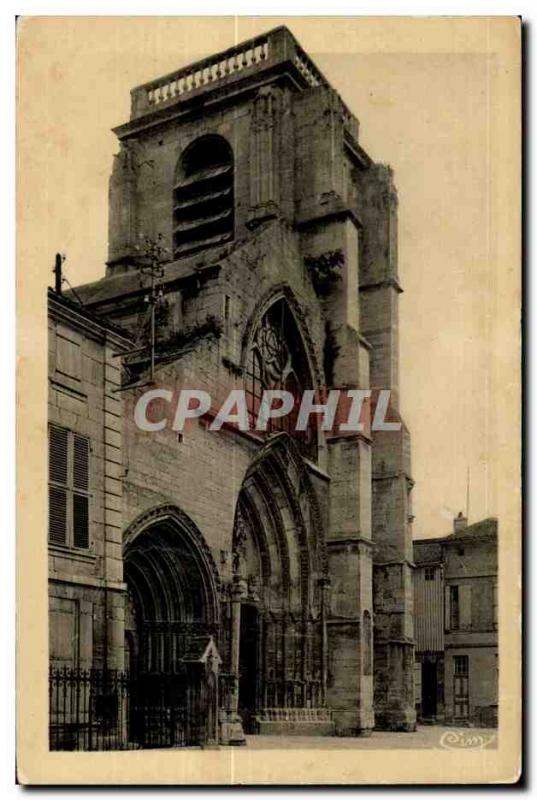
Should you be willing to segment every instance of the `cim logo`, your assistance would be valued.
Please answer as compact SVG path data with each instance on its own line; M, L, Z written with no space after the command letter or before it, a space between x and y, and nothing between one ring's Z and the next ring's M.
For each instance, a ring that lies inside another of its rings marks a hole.
M497 734L485 735L470 730L466 731L457 731L446 731L442 736L439 743L444 749L455 750L464 750L479 751L485 749L497 739Z

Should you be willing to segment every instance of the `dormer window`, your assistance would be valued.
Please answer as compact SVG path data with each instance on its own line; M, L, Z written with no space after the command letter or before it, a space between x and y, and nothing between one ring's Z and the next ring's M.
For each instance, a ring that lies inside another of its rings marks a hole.
M233 154L230 146L224 138L214 135L207 135L196 140L183 152L178 165L173 193L173 232L174 258L180 258L210 246L222 244L233 239L234 233L234 181Z

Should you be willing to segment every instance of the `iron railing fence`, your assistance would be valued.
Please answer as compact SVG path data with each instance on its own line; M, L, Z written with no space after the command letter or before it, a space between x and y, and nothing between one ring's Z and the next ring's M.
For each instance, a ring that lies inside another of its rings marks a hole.
M129 678L127 674L113 670L86 670L65 667L51 669L49 673L49 745L51 750L107 750L128 749L129 745L134 748L135 744L129 741L128 733L129 721Z
M51 750L77 750L90 751L201 746L206 742L206 710L200 700L200 692L187 691L184 674L144 673L135 675L115 670L87 670L65 667L49 669L49 746Z

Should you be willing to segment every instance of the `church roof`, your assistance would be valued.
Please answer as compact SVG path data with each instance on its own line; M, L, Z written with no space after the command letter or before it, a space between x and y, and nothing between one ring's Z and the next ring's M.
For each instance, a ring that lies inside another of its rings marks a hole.
M249 237L231 242L221 247L183 257L164 265L164 278L158 282L165 286L172 284L179 286L194 280L203 280L209 277L225 263L226 259L234 254L252 247L253 243L269 228L278 223L271 221L259 226ZM147 282L135 266L131 266L123 272L106 276L94 282L77 286L75 291L85 307L96 308L100 305L120 299L144 294L147 290ZM74 298L73 293L67 291L64 296Z

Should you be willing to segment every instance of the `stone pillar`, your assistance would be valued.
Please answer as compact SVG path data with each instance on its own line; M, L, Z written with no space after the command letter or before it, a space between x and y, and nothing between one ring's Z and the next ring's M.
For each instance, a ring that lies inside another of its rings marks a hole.
M330 578L320 578L319 583L321 594L321 685L321 692L322 704L324 705L326 701L328 662L328 643L327 620L327 613L329 600Z
M279 123L281 114L282 100L281 92L276 87L261 87L253 103L250 133L250 207L247 226L253 229L262 222L278 216L279 212L279 155L280 145L279 136L280 132Z
M103 443L104 464L103 470L104 508L103 512L104 530L103 587L103 602L105 622L103 649L103 668L124 670L126 584L124 584L122 547L123 521L121 494L122 451L122 419L120 413L120 396L117 391L121 381L119 360L115 358L113 349L107 342L103 352Z
M374 616L375 725L379 728L393 730L414 730L416 720L413 693L413 650L412 545L410 495L412 484L410 465L410 439L403 424L401 431L372 431L372 537L374 544L374 570L373 574ZM359 175L359 213L362 220L359 293L360 305L360 332L371 346L370 383L377 388L391 390L391 408L397 413L399 402L399 334L398 304L401 288L398 275L397 230L397 196L391 168L380 164L373 164Z
M374 726L372 674L364 656L362 633L364 612L372 613L372 574L370 521L371 517L370 496L362 487L369 485L371 464L370 444L364 439L347 437L343 440L334 440L329 443L331 484L330 509L330 531L327 540L328 567L331 585L329 613L327 623L328 676L326 694L328 707L332 710L337 734L343 736L368 735Z
M115 274L133 266L133 261L137 236L137 161L138 155L135 147L122 143L119 153L114 156L113 168L109 184L109 242L107 268L107 275Z
M263 696L264 681L263 677L265 672L265 621L264 614L260 612L258 618L258 646L257 650L258 658L258 678L256 686L256 704L258 709L261 709L264 705L264 694Z
M375 545L374 581L375 715L377 729L411 731L415 729L416 719L413 684L414 674L413 605L412 571L413 567L410 496L412 481L410 477L408 434L404 428L399 432L378 431L375 435L375 453L373 479L373 538Z
M235 575L231 589L231 625L230 648L230 669L232 676L232 682L229 709L224 709L222 713L221 730L221 740L223 744L236 745L244 745L246 742L241 720L238 712L239 694L239 670L240 646L241 603L246 594L246 581Z
M235 577L232 588L231 611L231 671L235 678L234 690L232 696L232 712L238 713L239 685L240 634L241 618L241 603L246 594L246 583L242 579Z

